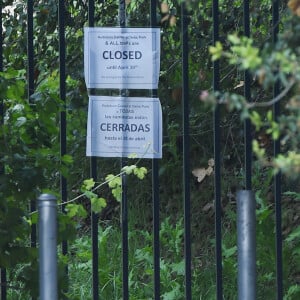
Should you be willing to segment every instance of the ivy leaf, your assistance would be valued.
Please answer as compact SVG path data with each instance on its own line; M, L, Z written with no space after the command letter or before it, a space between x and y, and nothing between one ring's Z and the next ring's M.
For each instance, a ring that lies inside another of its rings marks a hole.
M142 168L135 168L133 171L136 176L140 179L142 179L140 180L144 179L147 173L147 169L144 167L140 167Z
M108 174L105 179L106 181L111 182L115 177L116 176L112 174Z
M106 176L105 180L108 181L108 185L110 188L114 188L118 186L119 185L121 185L121 178L118 176L112 175L114 174L110 174Z
M121 186L117 186L119 187L114 187L116 188L112 189L112 193L116 200L120 202L121 200L122 190Z
M85 191L84 194L88 199L92 199L93 198L98 196L94 193L90 191Z
M85 218L87 215L87 213L83 206L80 204L67 204L66 208L67 212L67 215L72 218L73 217L78 216L76 217L81 217Z
M129 165L131 166L126 166L122 168L122 172L123 171L128 175L132 174L132 172L136 169L136 165Z
M88 179L84 180L82 188L84 190L90 190L95 186L95 182L93 178Z
M104 207L105 208L107 205L107 203L105 199L103 198L102 198L95 197L91 198L91 205L92 211L96 213L100 213Z

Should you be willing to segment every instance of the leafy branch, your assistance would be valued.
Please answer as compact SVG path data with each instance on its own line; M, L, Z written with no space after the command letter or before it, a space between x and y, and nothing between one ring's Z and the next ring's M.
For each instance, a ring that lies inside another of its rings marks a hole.
M70 217L79 216L85 217L86 213L82 205L78 204L71 204L74 202L83 197L90 199L91 203L91 207L93 212L97 213L101 212L102 209L106 207L107 203L106 199L97 195L96 192L98 190L102 187L107 184L111 190L112 194L117 201L121 201L122 185L122 181L121 179L123 175L128 175L132 174L141 180L145 177L147 173L147 169L144 167L139 167L135 164L126 166L121 169L121 172L116 175L110 174L106 176L105 181L100 183L97 185L93 178L88 179L84 180L83 184L81 188L82 193L76 197L68 201L58 204L61 205L66 205L66 209Z
M212 93L203 90L199 98L205 103L215 105L225 104L229 111L235 110L240 111L241 120L249 119L254 126L259 135L264 134L273 141L280 141L280 145L285 152L271 159L268 156L269 151L268 144L262 146L257 140L253 140L252 148L258 159L265 166L270 166L274 168L275 172L281 172L291 177L296 177L300 169L299 139L298 138L300 130L299 123L300 114L299 97L300 66L299 61L299 49L294 46L299 44L299 36L294 34L299 26L299 1L290 0L288 4L290 9L283 24L284 28L283 32L278 37L276 44L267 44L263 47L258 47L254 44L254 40L243 36L240 37L236 34L228 35L228 43L224 45L219 42L209 48L210 53L213 61L224 59L228 65L236 66L238 70L252 74L254 82L265 92L273 87L278 83L282 89L280 92L269 101L261 102L254 101L250 102L241 94L229 92L221 93L220 91ZM280 116L274 116L271 110L264 110L259 108L269 108L278 103L287 96L285 110ZM233 88L234 89L244 86L244 81L240 81L238 85Z
M275 104L285 97L294 85L295 85L296 81L295 79L291 79L289 83L281 93L271 100L266 102L248 102L246 105L247 108L264 107L269 107Z

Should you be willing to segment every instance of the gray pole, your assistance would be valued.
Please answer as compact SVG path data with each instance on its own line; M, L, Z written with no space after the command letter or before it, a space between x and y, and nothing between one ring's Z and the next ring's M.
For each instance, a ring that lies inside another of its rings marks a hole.
M38 224L39 242L39 288L40 300L57 300L58 296L57 289L57 206L56 199L53 195L47 194L42 194L38 199L38 206L39 220Z
M237 192L237 227L238 249L238 300L256 300L256 205L254 193L249 190L242 190Z

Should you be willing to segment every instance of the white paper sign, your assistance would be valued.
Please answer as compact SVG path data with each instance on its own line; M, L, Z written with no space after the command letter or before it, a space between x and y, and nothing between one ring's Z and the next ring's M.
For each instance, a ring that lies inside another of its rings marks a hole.
M114 157L127 157L133 155L137 157L150 158L162 158L162 114L160 102L158 98L113 97L101 96L90 96L89 101L88 121L87 130L87 156Z
M160 64L160 28L96 28L84 27L84 61L85 77L87 88L100 88L121 89L125 88L132 89L157 89L159 76Z

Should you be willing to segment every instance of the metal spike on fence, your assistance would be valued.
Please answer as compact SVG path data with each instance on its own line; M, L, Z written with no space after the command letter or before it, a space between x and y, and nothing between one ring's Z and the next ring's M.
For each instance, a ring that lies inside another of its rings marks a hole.
M57 300L58 296L57 287L57 206L56 199L53 195L47 194L41 194L38 199L38 207L39 219L38 223L39 245L39 290L40 300Z

